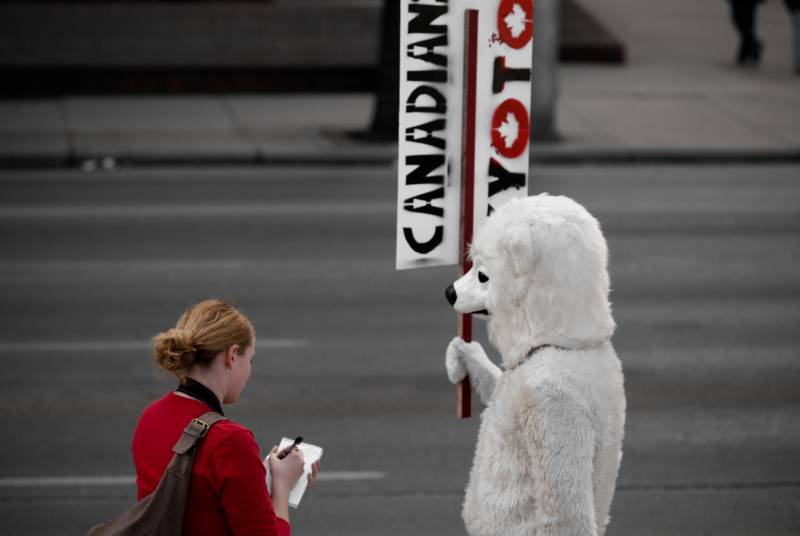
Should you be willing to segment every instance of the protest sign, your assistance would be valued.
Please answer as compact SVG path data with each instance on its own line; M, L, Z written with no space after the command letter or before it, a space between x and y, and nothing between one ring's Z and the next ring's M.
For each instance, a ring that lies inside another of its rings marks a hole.
M474 197L474 228L476 232L490 213L511 198L527 195L529 159L531 73L533 26L533 0L403 0L401 4L400 89L396 263L398 269L457 264L460 257L462 149L463 117L472 112L475 118ZM468 9L478 10L476 100L473 110L463 110L464 75L464 12Z
M533 0L401 0L400 110L399 115L397 239L396 265L398 269L457 264L462 275L472 266L467 252L473 236L492 212L512 198L526 196L528 188L533 21ZM469 380L459 386L459 415L465 417L470 415ZM459 334L467 341L471 340L471 315L460 315Z

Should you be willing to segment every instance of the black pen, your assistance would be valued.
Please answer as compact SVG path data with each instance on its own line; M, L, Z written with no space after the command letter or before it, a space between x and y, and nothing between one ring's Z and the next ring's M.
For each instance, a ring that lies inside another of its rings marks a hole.
M303 436L298 436L294 441L294 443L290 446L281 451L277 454L277 458L280 460L284 459L290 452L297 448L299 444L303 441Z

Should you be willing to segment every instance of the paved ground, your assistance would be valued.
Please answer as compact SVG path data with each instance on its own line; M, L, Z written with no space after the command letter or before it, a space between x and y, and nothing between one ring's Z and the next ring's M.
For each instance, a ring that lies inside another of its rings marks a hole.
M147 338L172 324L183 306L210 295L230 298L254 318L260 342L254 374L243 401L229 412L254 430L263 446L298 432L326 447L324 480L293 517L298 535L462 535L459 511L479 419L464 422L454 419L454 392L445 379L442 357L456 322L442 295L455 269L394 271L394 173L391 167L296 167L181 168L89 173L77 171L7 171L0 173L0 287L4 311L0 325L0 398L5 430L0 448L0 511L6 535L80 534L90 524L118 511L131 501L129 439L138 411L173 384L155 371L148 354ZM800 530L799 334L800 311L798 166L719 166L535 167L532 191L564 192L583 201L602 221L610 243L614 309L619 328L614 340L625 367L629 407L624 457L609 535L789 535Z
M592 12L628 45L630 60L624 67L562 66L559 72L561 89L557 116L561 143L532 146L533 161L636 160L800 160L800 77L792 73L789 19L781 2L767 2L761 9L760 29L766 43L765 62L759 69L741 70L732 65L736 41L724 2L602 0L592 4ZM75 164L88 159L110 157L138 162L306 163L310 162L389 163L396 154L394 145L348 143L341 132L366 128L370 121L372 105L371 95L294 94L261 96L135 97L73 98L0 101L0 164Z

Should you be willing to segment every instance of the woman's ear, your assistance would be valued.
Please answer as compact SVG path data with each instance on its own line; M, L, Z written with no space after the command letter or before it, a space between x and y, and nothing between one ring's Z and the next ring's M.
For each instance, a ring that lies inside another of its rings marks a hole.
M225 368L228 369L232 368L234 360L239 357L239 345L235 344L230 346L225 353Z

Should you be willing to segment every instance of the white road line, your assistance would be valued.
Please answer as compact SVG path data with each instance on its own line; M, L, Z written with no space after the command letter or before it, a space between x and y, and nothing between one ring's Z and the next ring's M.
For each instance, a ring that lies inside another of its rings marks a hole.
M105 476L83 477L79 476L61 477L30 477L0 478L0 488L61 487L82 487L113 486L134 485L136 480L134 476L125 476Z
M210 217L237 218L245 216L305 216L309 215L330 216L369 215L393 215L396 210L396 204L371 202L355 203L341 203L321 202L319 203L248 203L226 204L166 204L162 205L144 204L122 205L25 205L0 207L0 220L28 219L75 218L133 218L137 219L168 218L206 218Z
M0 352L20 352L24 351L47 352L88 352L97 351L102 352L125 351L146 351L152 349L152 342L144 340L118 340L116 341L32 341L28 342L20 341L0 341ZM295 339L263 339L259 338L257 342L257 348L282 348L287 349L304 347L308 345L307 341Z
M13 488L17 489L24 488L102 487L126 486L135 485L135 476L131 475L103 476L65 476L35 477L12 477L0 478L0 489ZM379 480L385 478L385 473L376 471L323 471L318 474L318 481L342 481Z
M318 474L318 481L343 481L366 480L377 480L385 478L385 473L376 471L323 471Z
M23 219L46 220L55 219L139 219L213 218L234 219L244 217L289 216L349 216L394 215L398 206L391 202L322 202L245 203L197 204L158 204L146 203L93 205L83 204L0 205L0 221ZM797 205L784 200L763 201L755 207L751 201L724 201L713 204L704 199L690 203L683 201L666 204L662 201L642 202L625 205L597 202L592 205L594 214L636 217L644 215L692 217L734 213L760 217L793 217L797 215Z

